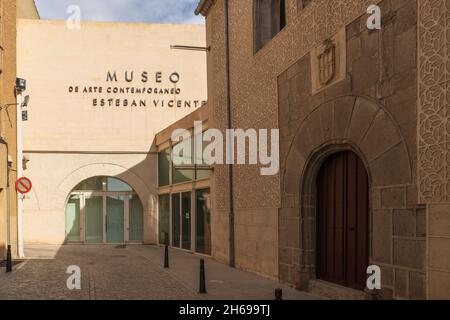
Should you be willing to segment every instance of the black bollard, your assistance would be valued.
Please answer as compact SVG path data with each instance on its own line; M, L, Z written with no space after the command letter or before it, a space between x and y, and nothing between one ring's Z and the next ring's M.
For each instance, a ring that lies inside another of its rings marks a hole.
M200 275L199 292L201 294L205 294L207 293L206 288L205 271L205 263L204 259L201 259L200 262Z
M282 300L282 296L283 294L282 289L278 288L276 289L275 290L275 300Z
M169 268L169 256L168 245L165 245L164 258L164 268Z
M6 268L6 272L12 272L12 258L11 249L11 245L8 245L7 248L7 255Z

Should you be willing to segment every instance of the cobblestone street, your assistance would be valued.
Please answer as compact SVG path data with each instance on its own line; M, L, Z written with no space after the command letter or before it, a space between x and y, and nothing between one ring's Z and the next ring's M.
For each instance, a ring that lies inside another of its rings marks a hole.
M170 269L163 269L163 248L155 246L61 246L38 246L26 248L27 259L23 262L15 265L12 273L8 274L2 269L0 275L0 299L62 299L66 300L111 299L187 299L191 300L210 299L249 299L253 300L274 299L274 288L283 288L284 299L314 299L313 296L279 284L275 281L265 279L256 275L235 269L206 258L206 282L208 294L198 295L199 263L199 256L175 250L170 250ZM70 275L66 274L67 266L75 265L81 267L81 290L69 290L65 284Z

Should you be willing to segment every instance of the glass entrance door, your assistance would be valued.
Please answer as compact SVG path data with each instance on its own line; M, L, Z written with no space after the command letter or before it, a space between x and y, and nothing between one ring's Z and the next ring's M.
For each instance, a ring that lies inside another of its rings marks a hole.
M139 243L143 242L143 207L139 198L133 189L125 183L115 178L107 177L94 177L79 184L72 192L67 203L65 212L66 218L66 242L79 242L89 244L98 244L109 243L107 244Z
M182 248L186 250L190 250L191 248L191 192L186 192L182 193L182 209L181 211L182 215L181 219L182 223Z
M196 252L204 254L211 255L211 216L211 208L210 189L205 189L203 190L197 190L196 193Z
M181 243L180 240L181 225L180 216L180 194L177 193L172 195L172 246L175 247L180 248Z
M81 212L81 195L71 195L68 201L66 208L66 235L67 241L72 242L81 242L81 226L80 222Z
M117 244L124 243L124 225L125 203L125 196L107 196L106 201L106 233L107 243L112 243Z
M99 196L94 196L86 194L84 195L85 199L85 223L86 229L85 242L91 244L96 244L103 243L103 197Z
M172 194L172 221L171 219L172 227L172 246L177 248L181 248L187 250L191 250L191 192L185 192L179 193Z

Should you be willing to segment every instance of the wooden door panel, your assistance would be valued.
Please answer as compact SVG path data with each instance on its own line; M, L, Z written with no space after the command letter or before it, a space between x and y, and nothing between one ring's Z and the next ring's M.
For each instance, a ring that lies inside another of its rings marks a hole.
M357 289L363 289L365 285L366 270L368 262L368 213L369 209L368 202L368 178L364 165L357 155L351 152L340 152L330 157L323 165L317 178L317 270L317 278Z

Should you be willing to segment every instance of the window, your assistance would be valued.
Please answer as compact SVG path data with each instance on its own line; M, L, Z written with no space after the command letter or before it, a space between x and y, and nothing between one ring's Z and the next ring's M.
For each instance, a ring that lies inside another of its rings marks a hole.
M255 41L255 52L261 49L266 44L286 26L286 5L285 0L254 0L254 21L255 29L254 33Z
M182 168L183 166L184 165L178 166L174 164L173 163L172 170L172 184L174 184L192 181L194 177L194 171L188 168L186 169ZM180 155L182 159L177 159L179 160L174 162L177 163L181 162L186 166L187 164L188 167L191 162L192 164L191 155L184 155L182 151Z
M166 186L170 184L170 148L167 148L167 149L160 151L158 155L158 176L159 186Z
M210 159L206 159L204 158L205 154L204 153L210 142L202 140L202 135L199 135L195 137L195 159L197 164L196 169L196 177L195 175L196 180L200 180L208 178L211 176L211 170L210 166L207 165L207 163L211 163Z
M172 194L172 246L175 247L180 248L181 241L180 237L181 227L181 218L180 214L181 210L180 206L180 195L181 194L177 193L176 194Z
M103 189L104 177L93 177L82 182L75 187L74 190L79 191L103 191Z
M131 187L127 184L122 181L115 178L108 177L107 180L107 191L112 192L129 192L133 191Z

